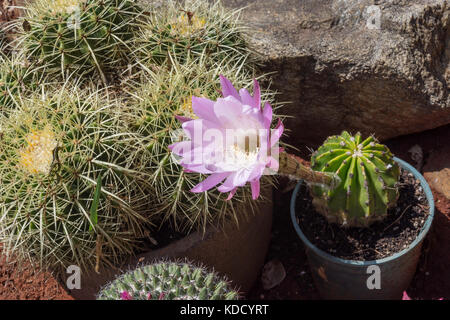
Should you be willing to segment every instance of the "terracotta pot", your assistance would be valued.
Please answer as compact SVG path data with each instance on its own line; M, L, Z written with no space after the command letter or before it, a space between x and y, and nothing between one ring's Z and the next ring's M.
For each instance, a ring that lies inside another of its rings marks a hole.
M194 233L163 248L144 253L134 258L122 268L107 268L100 270L99 274L93 272L83 273L81 277L81 290L72 289L69 293L77 299L94 299L101 287L111 281L118 275L128 270L133 269L139 264L145 264L163 258L186 258L192 261L201 263L228 277L243 293L247 292L254 284L265 260L271 236L272 216L272 188L262 191L267 201L260 204L254 214L249 213L247 218L241 217L238 224L234 221L228 222L223 229L212 227L208 228L205 233L201 232Z

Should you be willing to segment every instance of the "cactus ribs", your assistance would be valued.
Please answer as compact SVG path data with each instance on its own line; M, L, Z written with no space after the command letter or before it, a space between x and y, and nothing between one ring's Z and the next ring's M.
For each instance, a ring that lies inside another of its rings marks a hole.
M344 227L335 223L329 223L323 215L315 211L308 188L304 186L300 189L297 201L297 216L299 224L308 239L314 244L331 255L350 260L371 260L385 258L408 247L416 238L424 224L429 210L425 194L418 181L409 173L402 169L399 186L399 198L395 207L389 209L385 219L373 223L370 228L352 227Z

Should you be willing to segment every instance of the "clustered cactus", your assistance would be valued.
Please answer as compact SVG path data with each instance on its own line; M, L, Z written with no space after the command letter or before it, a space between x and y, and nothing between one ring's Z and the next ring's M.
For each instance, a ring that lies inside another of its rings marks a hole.
M140 59L147 63L164 64L169 55L182 62L205 56L210 63L225 61L234 64L247 60L249 56L249 51L243 36L244 27L238 22L239 11L226 11L218 1L209 5L206 1L190 0L179 2L170 0L153 10L158 12L151 15L149 20L143 27L137 44Z
M99 293L97 299L100 300L237 300L239 297L239 293L231 287L230 283L223 277L214 272L210 272L204 268L188 262L167 262L163 261L140 267L122 275L112 282L104 287Z
M78 76L95 71L105 82L107 73L117 73L119 67L124 67L131 61L133 48L129 45L139 28L138 21L142 11L134 0L36 0L28 5L25 16L18 20L18 29L22 29L22 35L18 41L24 49L29 60L36 64L46 66L46 73L59 73L65 76L73 73Z
M380 144L372 135L364 140L359 133L354 136L345 131L341 135L329 137L319 149L312 155L311 166L313 170L335 174L340 178L340 183L336 188L332 189L316 186L312 187L313 202L317 211L325 215L329 221L339 223L348 226L366 227L373 222L384 218L389 208L395 206L398 196L397 184L399 179L399 168L387 146Z
M121 256L133 253L148 221L145 216L152 190L146 182L146 165L131 157L143 146L136 134L120 130L119 115L113 112L113 101L109 102L104 93L96 91L79 93L74 86L72 89L50 90L19 99L19 105L2 118L0 129L0 240L7 252L13 252L36 259L44 266L67 265L75 264L81 267L91 266L105 262L117 263Z
M145 237L160 224L171 221L177 230L205 228L208 224L233 219L249 210L238 211L241 205L254 206L247 191L238 191L233 200L228 202L220 193L193 194L189 190L202 179L200 175L187 175L171 156L168 147L174 140L171 131L181 127L173 115L192 116L190 101L192 94L213 98L220 94L219 74L223 74L243 85L251 85L254 69L237 19L239 13L226 11L219 3L211 4L202 1L166 2L164 7L144 9L145 3L131 0L37 0L25 2L24 16L8 25L7 31L14 31L14 36L8 44L9 58L2 58L0 69L0 237L4 251L53 269L75 264L83 268L123 262L123 258L139 250ZM104 86L118 83L122 86Z

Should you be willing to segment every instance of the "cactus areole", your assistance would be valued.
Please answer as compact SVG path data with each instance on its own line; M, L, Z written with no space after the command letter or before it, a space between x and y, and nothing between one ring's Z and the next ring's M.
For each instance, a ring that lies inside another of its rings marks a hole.
M332 189L314 185L311 190L313 197L313 203L317 211L326 216L329 221L340 223L346 226L366 227L374 221L381 220L386 216L389 208L396 205L398 194L397 186L400 172L399 167L394 160L391 152L385 145L379 144L377 140L371 136L364 140L359 133L354 136L345 131L341 135L329 137L324 143L313 155L311 161L312 170L337 174L341 181L338 186Z

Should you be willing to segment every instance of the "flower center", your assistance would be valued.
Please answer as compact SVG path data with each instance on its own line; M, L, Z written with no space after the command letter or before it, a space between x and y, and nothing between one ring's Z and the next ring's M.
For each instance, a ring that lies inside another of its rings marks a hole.
M237 145L233 145L228 147L226 151L226 160L227 164L231 165L237 168L248 168L254 165L258 160L259 147L253 150L244 149Z
M205 26L206 22L205 18L200 18L194 15L189 17L187 14L181 14L175 22L171 24L171 34L174 35L190 36L196 32L196 31L201 30Z
M48 2L48 8L52 13L56 14L60 13L61 14L67 13L65 14L71 14L75 12L76 10L80 9L80 5L85 2L87 1L85 0L54 0Z
M192 104L192 96L188 97L183 100L183 104L181 106L181 110L184 116L188 117L192 119L196 118L196 117L193 111Z
M43 130L37 131L33 131L27 135L26 139L27 145L20 153L21 156L20 163L27 171L33 174L39 173L48 174L50 171L51 165L53 161L53 152L57 145L57 142L53 132L48 126Z

